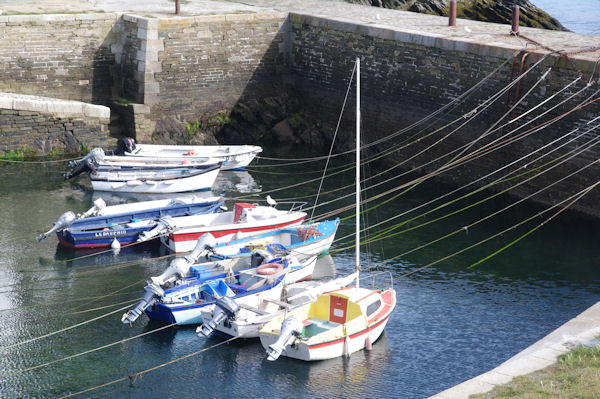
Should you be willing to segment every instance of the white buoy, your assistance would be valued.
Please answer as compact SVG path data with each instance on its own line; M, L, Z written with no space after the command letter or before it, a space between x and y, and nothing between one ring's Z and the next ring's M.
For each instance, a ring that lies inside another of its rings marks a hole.
M121 245L119 241L115 238L114 239L111 244L111 248L114 249L120 249L121 247Z

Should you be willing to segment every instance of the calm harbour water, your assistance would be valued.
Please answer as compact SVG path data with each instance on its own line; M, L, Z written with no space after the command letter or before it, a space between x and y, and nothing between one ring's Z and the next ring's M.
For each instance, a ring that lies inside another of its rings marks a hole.
M599 248L597 244L599 223L572 214L560 217L511 249L471 270L465 267L507 243L525 231L521 230L395 282L399 303L383 335L370 352L357 352L350 359L335 359L311 364L282 358L278 362L266 362L262 346L256 340L236 341L146 374L129 385L128 380L84 394L82 397L162 398L161 397L398 397L398 398L424 398L492 368L542 337L598 300L600 292ZM7 348L5 347L95 318L128 305L140 297L144 279L161 272L170 259L150 259L166 253L154 245L123 249L118 256L111 253L72 260L87 253L67 251L58 246L54 236L39 245L33 237L46 229L64 210L85 211L95 197L89 189L89 182L80 177L77 184L64 182L60 175L63 166L0 165L0 397L57 397L113 381L219 343L221 338L198 338L193 328L172 328L32 371L17 371L119 341L161 326L143 316L132 327L120 323L122 309L107 317L33 342ZM386 266L396 277L427 264L497 232L506 224L512 224L542 209L530 204L425 250L415 252ZM513 199L503 198L485 204L480 209L371 245L370 252L364 255L365 265L386 259L438 237L505 205ZM232 197L261 187L264 191L318 176L304 172L298 166L278 167L276 174L264 173L273 168L256 168L252 173L222 173L214 194L228 193ZM426 182L396 201L368 214L371 224L413 207L448 190L440 184ZM321 275L347 274L353 266L353 253L334 254L333 265L324 257L319 266ZM317 187L313 183L271 195L276 198L304 197ZM352 172L326 184L326 189L352 183ZM338 238L353 232L352 220L342 222ZM321 201L331 200L338 194L325 195ZM317 168L307 164L306 172Z
M547 12L552 16L556 18L567 28L577 33L600 35L600 0L579 0L575 1L561 0L531 0L535 5Z

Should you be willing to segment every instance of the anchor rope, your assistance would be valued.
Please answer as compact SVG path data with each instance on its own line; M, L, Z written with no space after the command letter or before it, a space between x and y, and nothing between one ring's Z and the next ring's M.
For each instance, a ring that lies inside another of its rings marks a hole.
M127 309L130 305L123 307L102 315L96 317L70 326L62 329L58 330L39 336L16 343L0 347L0 351L2 351L33 342L67 331L81 326L107 317L111 315Z
M508 58L497 67L489 74L466 91L450 102L432 113L406 127L395 132L390 135L361 146L360 149L362 151L370 147L384 142L408 131L413 129L417 126L433 118L439 114L445 111L452 106L453 107L458 103L467 98L475 91L479 88L507 64L511 60ZM309 161L324 160L328 156L323 156L304 158L276 158L260 156L256 158L277 161ZM340 153L332 154L331 157L336 157L350 154L355 152L355 149L351 149ZM275 166L283 166L280 164L276 164Z
M544 214L568 201L570 201L566 206L562 208L554 215L546 221L541 223L540 227L567 209L597 186L600 184L600 180L590 186L548 208L547 209L532 216L522 221L478 242L437 260L428 264L396 277L396 280L402 278L406 277L442 262L491 240L528 222Z
M155 333L162 330L172 327L176 325L176 323L172 323L149 331L108 344L78 353L71 355L58 359L34 366L22 369L7 372L5 375L10 375L19 374L31 371L52 365L63 361L68 360L111 347L120 344L131 341L138 338Z
M366 242L377 241L397 236L413 230L417 229L462 212L496 197L507 192L532 180L549 171L588 150L590 148L585 148L585 149L542 172L499 192L474 203L439 217L415 226L413 226L404 230L390 234L389 231L384 231L366 241ZM526 197L528 199L537 194L550 188L563 181L588 168L597 162L597 160L595 160L574 172L544 187L533 194ZM420 215L390 228L390 231L407 223L416 219L422 215ZM522 199L503 209L505 210L525 200ZM351 244L351 246L340 249L340 251L346 249L354 247ZM600 141L597 139L593 146L597 145ZM338 252L337 248L333 253ZM487 220L484 218L479 221Z
M435 211L443 208L451 204L480 192L494 185L502 183L519 177L545 167L564 158L577 151L578 147L553 160L509 179L508 177L518 172L522 167L511 171L489 183L453 200L443 203L435 208L410 219L385 229L384 232L388 232L395 228ZM394 216L376 224L366 227L361 231L364 232L407 214L438 201L443 198L463 190L468 187L495 174L504 169L522 161L533 154L557 142L574 133L578 129L575 129L531 153L528 154L480 178L433 199L408 210L402 212ZM535 159L528 162L528 164L534 163L582 137L587 132L583 132L546 153L539 156ZM335 240L337 242L353 236L350 234ZM583 145L589 145L594 139ZM596 129L599 125L591 129Z
M121 378L96 386L60 397L59 399L64 399L80 395L86 393L108 386L121 382L129 380L132 384L138 377L140 377L145 374L186 359L215 348L231 342L239 338L243 338L243 334L242 336L233 337L224 341L218 343L209 347L205 348L158 365L151 368L140 371L126 377Z

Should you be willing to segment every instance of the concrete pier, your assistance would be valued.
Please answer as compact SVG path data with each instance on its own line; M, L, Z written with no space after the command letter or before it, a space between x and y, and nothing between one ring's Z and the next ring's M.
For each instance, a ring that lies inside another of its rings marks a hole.
M489 392L496 386L508 383L515 377L528 374L545 368L555 363L558 356L567 353L578 346L599 345L597 339L600 335L600 301L576 317L570 320L545 337L541 339L518 354L491 370L431 397L429 399L466 399L471 395Z

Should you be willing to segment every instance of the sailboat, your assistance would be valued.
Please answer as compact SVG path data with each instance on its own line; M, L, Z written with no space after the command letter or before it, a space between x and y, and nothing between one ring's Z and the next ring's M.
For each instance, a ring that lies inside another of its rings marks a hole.
M266 350L268 360L276 360L280 355L307 361L330 359L342 356L348 356L352 353L368 347L380 337L396 304L396 293L394 289L377 290L360 287L360 158L360 59L356 59L356 66L356 148L356 258L355 262L356 285L321 294L315 301L287 312L266 323L259 332L261 343Z

